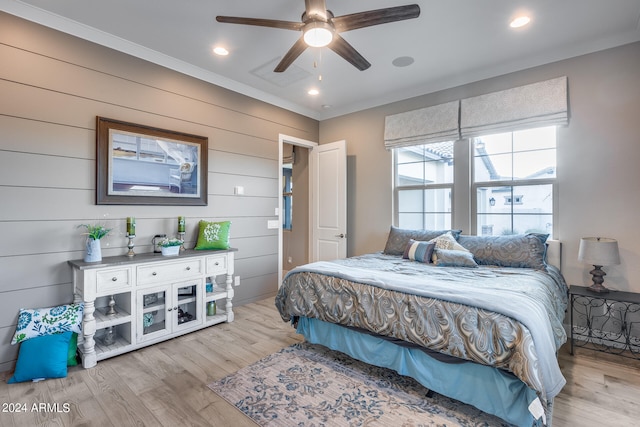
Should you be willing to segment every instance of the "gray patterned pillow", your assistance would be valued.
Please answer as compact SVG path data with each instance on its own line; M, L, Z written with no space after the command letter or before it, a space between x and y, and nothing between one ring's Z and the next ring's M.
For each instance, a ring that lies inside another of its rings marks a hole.
M390 255L403 255L405 249L411 239L418 241L428 241L448 232L450 232L456 240L462 230L431 230L417 229L413 230L409 229L402 229L392 226L391 227L384 251L385 254Z
M477 264L474 260L472 253L465 250L457 250L435 249L435 251L437 258L435 265L441 267L463 267L478 268Z
M530 233L525 235L491 236L459 236L458 242L472 253L477 263L481 265L493 265L505 267L546 269L545 257L547 234Z

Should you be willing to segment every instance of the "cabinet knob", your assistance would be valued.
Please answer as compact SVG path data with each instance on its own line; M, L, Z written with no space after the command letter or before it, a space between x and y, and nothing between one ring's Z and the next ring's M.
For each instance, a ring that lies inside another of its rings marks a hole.
M169 306L168 311L172 311L172 308L170 307Z
M117 277L113 277L111 280L114 282L117 281Z
M155 276L158 274L156 272L152 272L152 275Z
M186 268L187 271L191 270L191 268L192 267L188 266Z
M214 265L217 266L219 265L219 262L215 262Z

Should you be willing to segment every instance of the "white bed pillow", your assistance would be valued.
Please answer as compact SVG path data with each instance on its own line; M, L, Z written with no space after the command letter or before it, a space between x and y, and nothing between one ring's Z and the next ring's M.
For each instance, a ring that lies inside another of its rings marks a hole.
M435 243L435 249L432 255L432 262L437 264L437 250L452 250L469 252L466 248L459 244L456 239L451 232L447 232L429 241L431 243Z

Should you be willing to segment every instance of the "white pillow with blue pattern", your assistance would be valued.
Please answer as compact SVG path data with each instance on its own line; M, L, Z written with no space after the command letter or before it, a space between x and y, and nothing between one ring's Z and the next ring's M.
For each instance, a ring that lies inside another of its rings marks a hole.
M438 254L437 250L445 250L468 251L467 249L459 244L454 236L449 232L448 232L428 241L435 244L435 249L432 255L432 262L437 264L437 258Z
M81 334L84 303L78 303L46 308L32 309L20 309L16 331L11 342L12 345L35 337L55 334L69 331Z

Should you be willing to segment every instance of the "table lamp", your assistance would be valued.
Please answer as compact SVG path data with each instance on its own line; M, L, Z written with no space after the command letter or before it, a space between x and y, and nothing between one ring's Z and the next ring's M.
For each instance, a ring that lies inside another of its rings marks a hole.
M603 286L603 278L606 274L602 269L603 266L615 265L620 264L618 245L615 239L599 237L586 237L581 239L579 249L578 260L583 263L593 265L594 269L590 271L593 283L588 289L594 292L601 293L610 292L607 288Z

